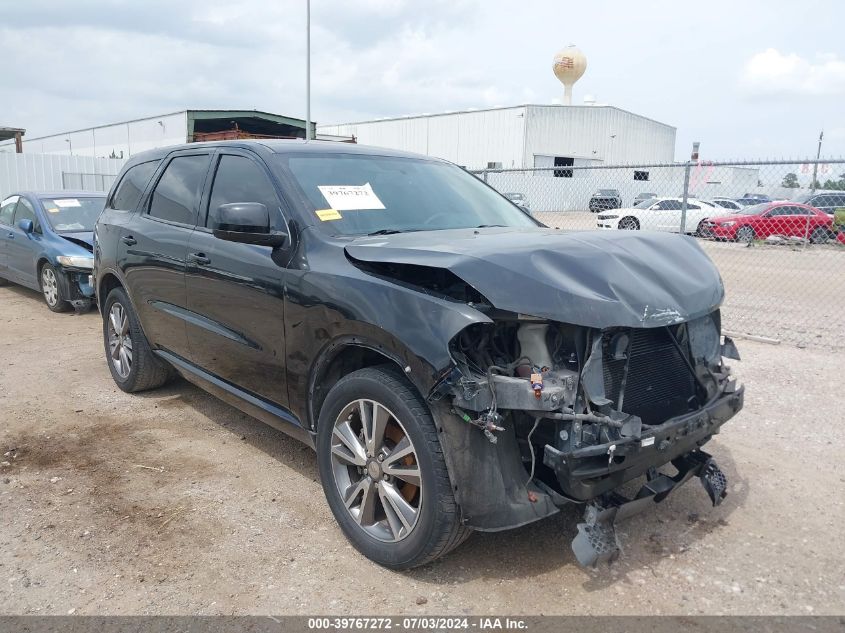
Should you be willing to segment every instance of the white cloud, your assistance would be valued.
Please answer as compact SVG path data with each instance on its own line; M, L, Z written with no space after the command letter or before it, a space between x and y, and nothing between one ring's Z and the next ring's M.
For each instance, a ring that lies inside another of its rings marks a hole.
M845 95L845 61L833 53L818 53L814 60L808 60L795 53L785 54L774 48L769 48L752 56L746 63L742 74L744 91L753 95L789 95L820 96Z

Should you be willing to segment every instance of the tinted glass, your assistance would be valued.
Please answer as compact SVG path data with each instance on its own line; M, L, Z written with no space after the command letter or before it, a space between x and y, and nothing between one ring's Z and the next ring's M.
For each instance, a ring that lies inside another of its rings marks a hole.
M270 213L271 219L278 216L279 201L272 183L262 168L254 161L244 157L231 155L223 155L220 160L212 187L209 205L209 217L213 216L215 211L220 205L241 202L256 202L264 204Z
M151 161L131 167L125 174L111 200L110 208L120 210L131 211L137 206L145 189L149 182L160 161Z
M316 224L328 232L344 234L363 234L379 231L417 231L492 226L529 227L538 226L528 216L479 179L456 166L436 161L394 157L332 154L321 156L277 156L277 160L288 168L297 184L315 211ZM333 203L341 208L332 209Z
M16 208L14 219L14 224L17 225L20 220L27 219L31 220L36 231L40 230L40 226L34 209L29 201L23 198L21 198Z
M737 212L744 215L757 215L762 213L766 211L769 207L768 203L745 206Z
M652 199L646 199L640 201L635 204L635 208L650 208L653 204L655 207L653 208L658 208Z
M92 231L97 219L105 204L105 197L95 196L91 197L42 198L41 202L46 212L45 216L53 230L59 233L78 232L87 232Z
M13 225L13 217L18 197L12 197L5 200L0 207L0 224L9 225Z
M199 200L210 159L208 155L199 156L183 156L174 158L168 165L153 192L148 215L174 222L185 224L195 224Z

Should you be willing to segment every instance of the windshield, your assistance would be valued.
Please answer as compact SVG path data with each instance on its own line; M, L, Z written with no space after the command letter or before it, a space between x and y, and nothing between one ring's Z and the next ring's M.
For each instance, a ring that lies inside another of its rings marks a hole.
M313 209L319 225L336 234L354 235L381 232L400 232L495 226L523 227L538 226L525 213L474 176L451 164L410 158L333 154L329 155L279 155L278 159L286 165Z
M49 223L54 231L58 233L87 232L93 231L97 219L105 204L105 197L77 197L45 198L41 199Z
M505 193L504 196L509 199L513 201L520 201L524 200L524 195L520 193Z
M802 194L797 196L792 199L795 202L804 203L808 203L811 198L816 194Z
M634 208L647 208L656 203L656 202L653 198L650 198L639 201L636 205L635 203Z
M611 189L599 189L596 194L596 195L603 196L613 196L617 195L618 191Z

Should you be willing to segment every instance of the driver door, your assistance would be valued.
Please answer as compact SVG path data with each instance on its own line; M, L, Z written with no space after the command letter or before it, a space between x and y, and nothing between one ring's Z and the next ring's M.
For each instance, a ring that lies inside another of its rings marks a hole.
M191 361L202 369L235 386L283 406L287 404L284 338L284 249L217 239L208 225L209 210L224 204L243 202L263 203L269 211L272 229L287 231L279 196L269 172L261 159L244 151L226 150L215 157L212 183L197 227L189 241L187 255L187 307L190 312L187 330Z

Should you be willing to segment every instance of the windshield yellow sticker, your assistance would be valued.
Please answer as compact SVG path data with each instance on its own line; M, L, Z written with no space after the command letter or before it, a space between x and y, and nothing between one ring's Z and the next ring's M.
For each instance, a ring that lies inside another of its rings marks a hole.
M50 213L59 213L60 211L60 209L56 207L51 207L46 210Z
M363 210L384 210L385 207L368 182L363 185L321 185L317 187L332 208L340 211Z
M315 211L316 215L318 216L321 221L340 220L342 219L342 216L337 209L329 208L331 209L323 209Z

